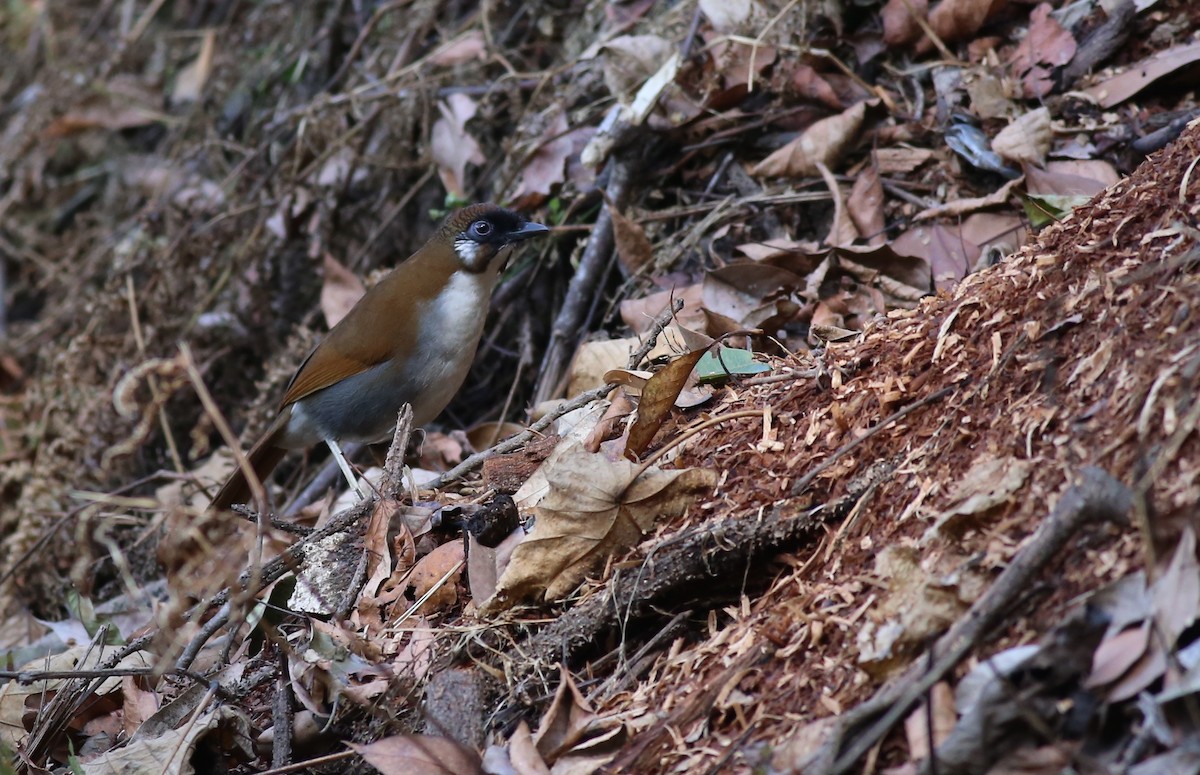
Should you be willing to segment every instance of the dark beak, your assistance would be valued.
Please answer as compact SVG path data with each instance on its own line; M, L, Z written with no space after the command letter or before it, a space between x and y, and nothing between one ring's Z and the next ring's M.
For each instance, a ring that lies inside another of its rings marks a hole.
M547 233L551 230L544 225L533 222L527 222L518 229L509 233L508 238L508 242L516 242L521 241Z

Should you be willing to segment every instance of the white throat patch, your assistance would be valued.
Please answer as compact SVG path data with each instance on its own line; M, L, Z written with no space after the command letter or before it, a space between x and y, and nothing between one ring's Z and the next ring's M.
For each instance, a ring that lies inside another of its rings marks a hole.
M454 243L454 248L462 263L466 266L473 269L476 267L481 245L477 242L468 238L458 237Z

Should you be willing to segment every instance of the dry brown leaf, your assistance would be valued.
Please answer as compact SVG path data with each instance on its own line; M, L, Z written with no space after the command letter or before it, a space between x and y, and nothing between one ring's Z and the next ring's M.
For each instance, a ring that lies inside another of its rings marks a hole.
M463 94L453 94L437 104L441 118L436 120L431 131L430 153L438 169L439 176L447 191L460 197L465 195L464 175L467 163L482 165L486 160L478 143L466 130L466 123L475 115L477 108L475 101Z
M1139 61L1120 74L1106 79L1084 91L1094 98L1102 108L1110 108L1134 96L1158 80L1176 71L1200 61L1200 42L1176 46Z
M1188 526L1184 529L1166 572L1155 582L1153 600L1155 629L1158 636L1168 649L1174 649L1182 633L1190 627L1200 613L1200 566L1196 558L1196 537L1192 527Z
M516 775L551 775L551 771L534 744L532 734L526 722L521 720L509 741L509 758Z
M1034 99L1044 97L1056 87L1053 79L1054 68L1066 65L1075 56L1076 44L1074 37L1051 16L1051 6L1047 3L1041 3L1032 11L1028 32L1017 47L1012 64L1012 74L1021 80L1024 97Z
M637 418L630 430L624 453L629 460L639 458L665 420L687 382L690 375L696 364L709 348L705 347L680 356L652 376L643 388Z
M601 340L584 343L578 347L569 367L566 394L570 396L578 395L583 392L606 384L606 373L615 369L624 368L628 361L631 352L641 344L636 337L619 339Z
M525 427L519 423L509 422L492 422L479 423L466 430L467 439L473 449L477 451L484 450L498 442L524 431Z
M997 134L991 143L993 150L1005 159L1016 162L1042 165L1051 146L1053 135L1049 110L1043 107L1028 112L1012 122Z
M461 577L464 560L464 548L461 541L453 540L439 546L419 560L413 568L409 578L415 598L419 599L432 590L436 589L418 610L423 615L450 607L457 602L457 583Z
M632 104L641 86L663 66L676 51L676 46L660 35L621 35L602 44L599 49L603 54L603 70L605 82L611 94L624 104Z
M912 172L924 164L936 158L936 153L930 149L903 147L894 147L892 148L880 148L873 151L873 157L880 173L885 174L903 174Z
M634 480L639 467L628 461L609 461L600 455L587 453L578 441L562 442L540 468L549 488L536 509L534 529L516 549L498 584L497 595L479 606L483 613L499 611L526 599L554 601L571 592L590 572L610 556L637 543L656 521L679 515L700 491L710 488L715 481L715 472L698 469L664 471L653 467Z
M1102 160L1094 161L1053 161L1047 164L1046 169L1030 166L1025 169L1026 190L1029 194L1037 196L1051 195L1092 197L1117 181L1119 177L1112 165Z
M553 765L557 758L581 741L596 719L595 713L579 691L570 673L565 666L560 666L560 680L553 700L543 717L533 739L541 756L546 763Z
M878 169L874 164L868 164L860 172L855 181L847 201L848 213L859 234L863 236L871 246L881 246L887 242L886 223L884 212L884 192Z
M942 41L947 43L960 41L974 36L989 17L995 13L1006 4L1008 0L943 0L930 12L928 20L931 28ZM932 44L926 39L922 39L919 51L932 48Z
M1148 619L1139 626L1129 628L1102 642L1093 655L1091 672L1084 682L1084 686L1093 688L1107 685L1117 680L1142 658L1149 644L1150 636L1150 623Z
M835 176L824 163L818 162L816 166L830 193L834 208L834 212L829 232L825 239L825 244L833 247L848 246L857 240L859 235L847 212L845 198Z
M696 330L702 329L705 324L703 309L703 290L700 282L690 285L657 292L638 299L627 299L620 304L620 312L623 323L631 328L635 334L643 334L652 326L656 317L671 305L676 298L685 302L683 307L674 317L680 324Z
M814 123L798 137L773 153L754 167L752 173L759 176L779 176L802 177L817 175L819 162L833 169L844 153L856 142L864 121L869 102L859 102L841 113Z
M653 250L650 242L641 226L610 205L610 214L612 221L615 250L626 276L633 276L639 274L643 268L649 265L653 259Z
M909 748L909 758L914 761L928 758L932 750L943 743L953 730L957 720L957 716L953 691L945 681L938 681L926 696L925 703L932 701L932 711L924 704L913 710L905 720L904 726ZM930 720L932 716L933 746L930 745Z
M323 258L324 279L320 296L320 304L328 327L332 328L342 319L365 293L365 288L358 277L335 259L330 253L326 252Z
M83 775L110 775L117 772L126 775L154 775L195 772L192 758L201 739L215 733L222 741L221 746L236 746L238 755L253 759L250 725L245 716L231 707L222 704L212 711L183 725L178 729L171 729L158 736L136 736L124 746L114 748L82 764Z
M455 741L442 737L415 734L389 737L368 744L346 743L382 775L483 775L483 770L478 755Z
M965 237L960 227L935 223L917 225L895 238L891 247L898 253L911 256L921 256L928 260L934 285L939 290L953 287L965 276L980 254L981 249Z
M763 324L779 312L772 300L786 301L796 292L805 288L805 280L793 272L763 263L738 263L721 267L707 273L703 281L702 296L704 309L730 319L739 327L754 328Z
M545 195L550 195L554 187L565 180L567 161L573 155L577 155L575 139L569 129L566 112L560 110L549 120L536 149L527 159L521 171L513 197L534 193Z
M886 45L890 47L897 47L909 45L920 39L923 33L922 29L914 17L922 19L927 18L929 0L888 0L881 12L881 17L884 31L883 38Z
M1007 182L993 193L982 197L959 199L931 207L918 213L911 218L914 222L943 217L954 217L964 215L988 208L1004 204L1012 194L1013 189L1024 181L1024 176Z
M811 65L799 64L793 69L791 81L796 90L798 95L822 104L834 110L841 110L845 109L845 104L828 80L815 70Z

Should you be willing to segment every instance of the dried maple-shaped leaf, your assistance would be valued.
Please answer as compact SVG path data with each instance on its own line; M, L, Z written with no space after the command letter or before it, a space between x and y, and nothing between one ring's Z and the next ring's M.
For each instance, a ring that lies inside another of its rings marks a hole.
M687 383L688 377L698 361L708 351L706 347L688 353L674 360L648 380L643 389L637 419L630 430L625 452L626 458L635 459L641 455L665 420L679 395Z
M348 743L364 760L383 775L482 775L483 771L480 760L477 754L449 738L415 734L389 737L367 744Z
M525 599L557 600L576 588L586 575L612 555L637 543L656 521L679 515L698 493L715 483L715 472L699 469L664 471L653 467L638 476L639 466L627 461L609 461L601 455L586 452L578 441L563 442L541 467L549 490L535 510L536 520L533 530L517 548L499 581L497 594L479 607L483 613L501 610Z
M866 115L866 109L873 103L859 102L841 113L814 123L798 137L773 153L754 167L753 174L761 176L780 176L803 177L818 174L818 162L833 169L842 156L856 141Z
M466 124L477 112L477 104L469 97L462 94L453 94L437 105L441 116L434 124L431 133L430 149L440 177L447 191L461 197L464 193L464 176L467 163L481 165L486 160L477 142L466 130Z
M365 292L362 282L356 275L339 262L330 253L325 253L323 261L324 279L320 296L320 303L327 325L331 328L339 322L357 302Z

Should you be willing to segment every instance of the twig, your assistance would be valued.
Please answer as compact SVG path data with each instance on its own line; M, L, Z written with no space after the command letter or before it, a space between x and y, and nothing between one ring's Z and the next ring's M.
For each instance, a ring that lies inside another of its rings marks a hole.
M610 207L624 207L632 174L625 156L617 154L609 159L610 177L606 192L606 200L601 209L553 326L533 400L535 404L550 399L557 389L568 360L575 348L593 296L603 291L597 286L605 265L613 257L614 237Z
M279 648L277 655L276 693L272 707L272 767L278 768L290 764L292 756L292 742L294 726L294 716L292 708L292 700L291 681L288 669L287 655L283 648Z
M882 688L870 699L839 717L836 728L818 752L800 768L806 773L839 775L854 770L857 761L890 731L932 687L959 664L988 632L1003 619L1015 600L1025 593L1038 574L1049 564L1078 530L1090 521L1120 520L1129 510L1133 496L1125 486L1101 469L1089 466L1082 470L1079 483L1067 489L1048 518L987 591L933 646L938 657L932 666L919 659L914 661L900 678Z

